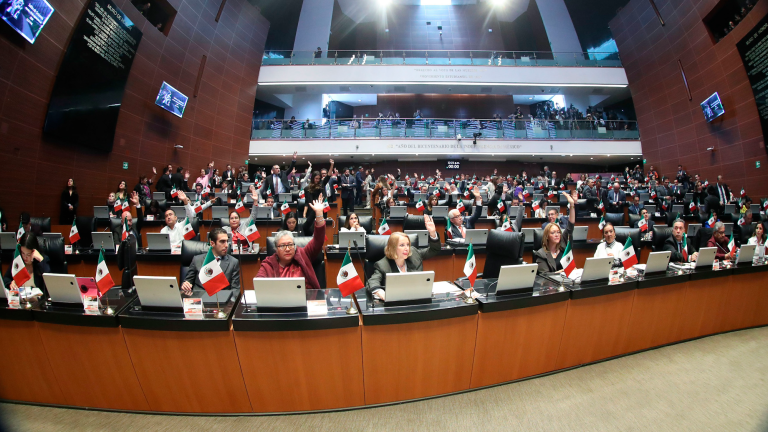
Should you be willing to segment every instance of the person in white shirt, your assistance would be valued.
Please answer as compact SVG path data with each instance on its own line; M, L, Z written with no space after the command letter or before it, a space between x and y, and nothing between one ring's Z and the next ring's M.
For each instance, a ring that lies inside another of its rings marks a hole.
M356 213L350 213L347 218L344 225L339 231L349 231L366 232L366 230L360 226L358 217Z
M166 226L161 229L161 233L169 235L171 246L176 247L181 246L184 236L183 228L187 218L195 218L195 213L192 207L190 200L183 191L177 191L179 199L184 205L186 216L184 219L179 220L174 210L170 209L166 210L164 215ZM209 201L202 206L204 210L213 204L213 201Z
M763 223L758 223L755 228L755 235L748 240L748 245L756 245L755 252L755 256L761 258L765 258L766 246L766 229Z
M623 249L624 245L616 240L615 230L613 225L607 222L603 228L603 233L604 239L598 246L594 256L596 258L602 258L611 257L615 260L618 260Z

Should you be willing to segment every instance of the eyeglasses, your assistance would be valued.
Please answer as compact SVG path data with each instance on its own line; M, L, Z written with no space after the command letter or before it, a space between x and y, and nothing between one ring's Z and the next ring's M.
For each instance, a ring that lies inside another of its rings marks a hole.
M295 246L294 242L289 244L284 244L275 246L279 249L284 250L293 249Z

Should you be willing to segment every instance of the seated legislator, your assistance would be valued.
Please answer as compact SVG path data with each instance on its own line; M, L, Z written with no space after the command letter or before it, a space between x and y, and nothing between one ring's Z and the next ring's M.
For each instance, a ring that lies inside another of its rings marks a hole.
M757 224L754 232L754 236L749 239L748 242L749 245L756 245L755 252L755 256L760 258L764 258L765 254L766 244L766 222L762 222Z
M438 206L439 199L439 195L431 194L427 199L423 214L426 215L431 216L433 211L433 207Z
M268 197L267 197L264 203L261 207L269 208L270 209L269 214L269 219L277 219L281 217L281 213L277 210L274 207L274 198L270 196ZM255 204L256 200L254 200ZM253 213L255 214L255 210Z
M256 278L280 278L301 277L305 279L306 289L321 289L318 280L312 266L312 258L318 254L322 249L325 237L326 223L323 211L323 201L315 200L309 206L315 213L315 221L313 237L305 247L297 249L292 234L287 231L279 231L275 236L276 253L264 259L257 274Z
M633 224L633 228L639 228L640 222L644 219L647 229L645 232L641 231L641 241L651 241L653 236L653 232L654 222L650 217L651 216L647 209L643 208L640 211L641 219Z
M228 235L222 228L214 228L210 233L210 244L214 257L219 263L220 267L230 284L226 289L240 290L240 268L237 259L227 254L228 246ZM207 254L207 252L196 256L192 259L183 283L181 289L184 294L190 295L194 289L204 290L199 277L199 272L202 267Z
M682 243L685 232L685 225L684 221L680 219L676 219L673 223L673 227L672 236L666 239L663 246L663 251L671 251L670 262L680 263L685 261L682 253L683 249ZM693 241L690 239L686 239L686 252L688 256L688 261L695 262L698 257L698 252L695 252L693 245Z
M735 256L735 250L728 250L729 239L725 234L725 225L719 221L715 223L713 235L709 240L706 247L716 247L717 249L714 257L719 260L733 260Z
M598 246L594 255L595 258L605 258L610 257L614 258L614 265L620 264L620 254L624 247L622 243L616 240L615 227L610 223L606 223L603 229L603 241Z
M232 234L232 243L239 243L245 246L248 242L244 235L240 231L240 227L249 225L249 220L254 220L256 216L257 199L258 193L252 184L250 188L253 200L253 205L250 212L250 216L245 220L241 220L239 213L234 210L229 213L229 225L222 228L228 234Z
M27 271L31 277L28 281L23 284L23 287L35 287L41 290L44 299L48 299L48 294L42 274L50 272L49 259L38 251L39 245L37 237L34 233L26 232L21 236L19 240L21 256ZM19 288L13 280L12 271L13 264L9 264L3 279L5 286L9 289L15 289Z
M26 212L21 212L21 223L23 227L25 233L32 233L36 236L42 236L43 232L39 224L35 224L31 223L31 219L30 214Z
M540 208L536 211L542 210L546 212L547 221L542 224L542 229L547 228L545 227L551 223L556 223L560 226L561 230L566 230L568 223L568 219L560 214L558 209L552 208L546 209L545 205L546 201L543 201L545 204L540 204Z
M544 229L542 236L542 246L539 250L534 251L533 262L538 265L538 273L541 274L562 272L563 268L560 262L565 248L572 237L576 217L575 200L572 196L578 193L574 189L571 193L563 192L567 199L570 205L569 216L567 222L567 228L563 231L557 223L549 223Z
M347 218L344 225L339 231L349 231L366 232L364 228L360 226L359 221L359 216L355 213L350 213Z
M191 219L195 217L195 213L190 203L189 199L183 191L177 191L180 200L184 205L186 215L185 219L179 220L174 210L172 209L165 210L164 218L166 226L162 228L160 232L164 234L169 234L170 244L176 247L181 246L182 242L184 239L184 226L187 219ZM210 207L211 201L202 206L205 208Z
M429 236L429 247L423 250L412 248L409 236L401 232L392 232L385 248L385 257L375 263L373 273L367 282L367 289L375 297L385 301L386 274L395 272L402 273L423 271L423 261L436 255L440 252L441 248L440 240L437 234L432 216L424 216L424 220Z
M476 185L472 191L475 200L475 204L471 216L465 220L461 213L455 209L450 210L448 214L451 223L450 234L452 239L461 239L465 238L467 229L474 229L476 221L479 219L482 212L482 198L481 198L479 189Z
M633 203L629 206L628 210L629 214L634 214L639 215L641 210L645 207L644 206L640 201L639 194L636 194L633 199Z
M300 236L307 235L311 235L312 231L312 225L314 224L314 220L311 218L307 219L303 225L298 225L298 217L296 212L291 212L286 214L281 224L280 230L287 231Z

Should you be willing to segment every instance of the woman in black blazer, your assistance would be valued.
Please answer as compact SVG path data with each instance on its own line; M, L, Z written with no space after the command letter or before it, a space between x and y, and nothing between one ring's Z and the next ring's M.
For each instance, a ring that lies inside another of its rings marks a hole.
M558 224L548 224L544 229L542 237L542 247L533 253L533 260L538 266L538 273L541 274L561 272L563 268L560 262L563 256L563 251L572 237L576 215L575 204L577 193L574 189L571 193L563 192L569 202L570 206L568 221L566 230L562 231Z
M428 198L425 207L425 209L423 214L426 215L431 216L433 211L433 206L438 206L439 195L431 194Z
M714 212L718 215L723 215L723 206L721 206L719 196L716 187L713 185L709 185L707 189L707 196L704 201L705 206L707 214Z
M50 272L49 259L39 252L39 243L37 237L32 233L25 233L19 240L22 258L26 268L32 279L28 283L42 291L43 299L48 299L48 294L42 274ZM12 265L9 265L4 277L5 286L9 289L14 289L18 288L13 280L12 273Z

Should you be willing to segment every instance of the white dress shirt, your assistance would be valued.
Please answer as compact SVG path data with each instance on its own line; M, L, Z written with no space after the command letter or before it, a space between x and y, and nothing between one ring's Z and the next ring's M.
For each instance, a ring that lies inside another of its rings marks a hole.
M183 226L184 226L186 222L186 217L181 219L177 219L176 223L172 229L168 226L163 227L160 232L164 234L169 234L171 246L180 246L184 238ZM184 206L187 218L194 218L195 216L194 210L190 204ZM206 203L207 206L210 206L210 203Z
M620 258L620 254L624 247L620 242L614 241L612 245L609 246L604 240L598 246L594 255L595 258L605 258L609 257L608 252L612 253L614 259Z

